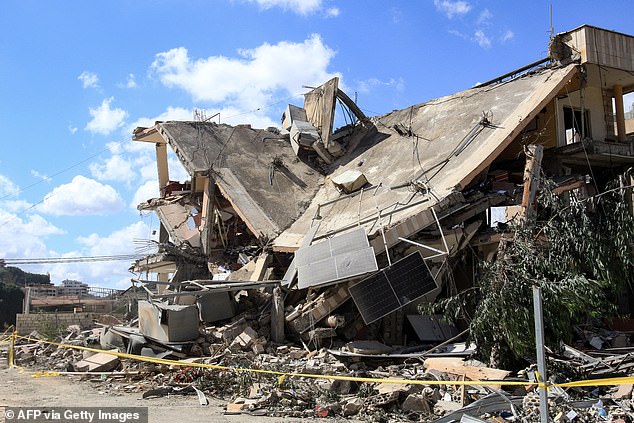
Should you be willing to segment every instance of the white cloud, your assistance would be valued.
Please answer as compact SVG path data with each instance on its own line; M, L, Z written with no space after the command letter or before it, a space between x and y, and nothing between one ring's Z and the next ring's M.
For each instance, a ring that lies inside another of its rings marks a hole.
M474 41L478 43L480 47L487 49L491 47L492 44L490 38L486 36L486 34L481 30L477 30L474 35Z
M128 183L134 179L136 175L132 168L132 164L120 155L112 155L111 157L100 163L91 163L89 168L93 177L101 181L115 181Z
M151 127L158 121L169 121L173 120L182 121L189 121L193 120L193 112L192 110L179 107L172 107L170 106L163 112L157 116L151 118L147 117L143 117L139 118L126 127L127 132L131 134L136 127ZM134 144L145 144L136 142Z
M44 257L49 255L45 244L44 239L51 235L63 234L65 232L47 221L42 217L36 214L23 218L9 211L13 206L18 204L11 205L12 202L3 202L0 208L0 251L0 257L11 258Z
M492 20L493 15L488 9L484 9L479 15L477 21L475 22L479 25L486 25L490 24L491 18Z
M97 233L93 233L89 235L77 238L77 242L87 248L86 249L88 255L108 255L131 254L135 253L135 240L144 239L146 240L151 238L151 230L144 222L140 221L117 230L106 236L101 236Z
M326 10L326 16L329 17L337 17L339 16L341 12L339 8L335 7L331 7Z
M405 87L405 82L403 78L390 78L389 80L383 81L377 78L371 78L366 80L358 82L358 86L357 90L360 92L367 93L371 91L375 87L394 87L397 91L402 92Z
M132 209L136 210L138 205L150 199L159 197L159 189L158 182L155 178L154 180L148 180L138 188L133 197L129 205Z
M88 71L83 71L78 77L78 78L82 83L84 89L89 88L97 88L99 79L96 73L95 73Z
M40 212L58 216L104 215L114 213L120 211L123 206L123 201L114 188L77 174L70 183L61 185L55 188L49 193L45 197L42 203L36 207Z
M137 85L134 74L130 73L127 78L126 84L126 88L133 88L137 87Z
M503 34L501 38L501 41L504 42L511 40L515 37L515 36L514 32L510 30L506 30Z
M434 0L434 4L438 10L444 13L450 19L456 16L464 15L470 11L472 7L470 3L460 0L455 1L449 0Z
M32 169L31 170L31 175L35 177L44 181L49 182L52 180L48 175L39 172L39 171Z
M86 125L85 129L91 132L107 135L124 124L125 119L127 118L128 114L125 110L118 108L111 109L110 105L114 99L114 97L109 97L111 98L104 99L100 106L94 109L90 107L89 112L93 119Z
M270 9L274 7L279 7L285 10L289 10L300 15L306 15L314 13L318 11L322 8L322 0L246 0L251 3L256 3L263 9Z
M51 251L31 257L61 257L65 258L72 257L132 254L137 253L139 245L146 243L138 241L156 238L152 234L152 229L145 222L139 221L104 236L94 233L85 236L81 236L76 239L78 249L60 254ZM128 271L131 261L115 261L83 263L59 263L40 268L39 273L50 272L52 282L58 283L65 279L81 280L91 286L107 287L123 289L129 288L131 275Z
M68 130L73 136L78 130L78 128L74 126L70 125L68 126Z
M391 10L391 19L393 24L396 24L400 23L403 17L403 13L401 9L394 7Z
M13 182L7 177L1 174L0 175L0 197L16 196L20 193L20 189L18 185Z
M106 145L111 154L110 157L100 162L92 162L89 166L92 176L101 181L113 181L124 182L129 185L135 179L137 174L133 169L133 161L122 144L118 142L111 142ZM128 144L132 144L130 141Z
M141 246L150 240L156 238L152 233L152 228L142 221L140 221L115 231L105 237L95 233L85 236L77 238L77 242L85 247L82 250L85 255L110 255L133 254L137 252ZM129 282L131 275L127 269L131 263L123 261L117 262L96 262L87 267L80 269L87 275L82 278L93 281L92 284L100 286L102 285L122 287L121 280L127 281L127 286L124 282L124 287L129 286Z
M274 44L265 43L253 49L238 50L239 58L230 58L219 56L198 59L190 58L187 49L181 47L157 54L151 68L166 86L184 89L197 101L235 107L243 111L260 108L270 102L276 92L285 95L305 92L301 85L318 85L337 75L326 70L336 52L325 45L319 35L313 34L302 42L297 43L285 41Z
M34 205L24 200L19 199L17 200L5 200L0 203L1 207L6 211L10 213L20 213L30 208Z
M463 39L467 39L468 38L467 35L466 35L461 32L457 30L453 30L453 29L448 31L449 34L456 36Z

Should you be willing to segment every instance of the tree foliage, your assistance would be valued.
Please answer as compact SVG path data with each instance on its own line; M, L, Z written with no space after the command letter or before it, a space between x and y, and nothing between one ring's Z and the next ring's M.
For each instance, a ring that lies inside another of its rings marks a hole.
M634 250L634 223L625 200L625 190L611 189L600 195L583 200L575 199L573 195L557 196L551 193L552 182L542 181L542 192L538 198L538 218L511 226L512 237L505 241L494 262L480 262L475 287L435 305L435 311L441 310L454 317L462 315L463 307L474 307L475 311L469 323L470 337L476 344L480 355L485 359L498 355L502 364L535 354L532 288L535 284L542 288L546 343L555 348L562 342L568 342L573 334L572 325L590 318L615 315L614 298L632 282L632 254Z
M15 286L6 285L0 282L0 329L9 325L15 325L16 321L16 314L21 313L23 304L23 293L21 289Z
M50 275L38 274L26 272L19 268L10 266L5 267L0 267L0 283L7 285L21 286L21 287L29 285L51 285Z

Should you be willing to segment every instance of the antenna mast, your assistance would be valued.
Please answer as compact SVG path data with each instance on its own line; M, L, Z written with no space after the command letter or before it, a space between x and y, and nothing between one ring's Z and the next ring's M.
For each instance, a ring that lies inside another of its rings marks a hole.
M554 37L553 17L552 1L550 4L550 39L551 41Z

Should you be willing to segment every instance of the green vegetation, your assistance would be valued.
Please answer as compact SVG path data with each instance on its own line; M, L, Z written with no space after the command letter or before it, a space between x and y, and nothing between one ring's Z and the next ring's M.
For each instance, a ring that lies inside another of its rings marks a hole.
M558 348L561 342L569 342L573 333L572 325L594 318L614 316L618 311L615 305L617 297L632 285L632 253L634 249L634 221L628 209L625 190L613 189L594 197L583 200L576 199L572 193L566 196L552 195L552 182L544 181L538 201L538 218L510 227L514 235L498 251L498 259L491 263L481 262L474 287L429 307L428 311L435 312L442 311L446 316L454 318L469 316L470 337L476 344L481 357L501 366L510 366L519 359L534 355L534 341L532 285L542 287L546 341L551 348Z
M37 274L26 272L16 267L7 266L9 267L0 267L0 284L22 287L28 285L51 285L50 275Z
M6 326L15 324L17 314L22 312L24 295L20 287L27 285L50 285L50 275L35 274L24 271L16 267L9 267L0 267L0 325Z
M21 289L15 286L6 285L0 282L0 325L5 327L11 325L15 325L16 321L16 314L22 312L23 300L24 295Z

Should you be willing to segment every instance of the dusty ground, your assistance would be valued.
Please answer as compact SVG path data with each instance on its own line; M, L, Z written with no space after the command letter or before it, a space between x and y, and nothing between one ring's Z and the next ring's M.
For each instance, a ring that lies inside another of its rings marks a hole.
M288 421L301 421L301 419L265 417L260 415L256 417L245 415L224 415L224 407L227 402L209 397L209 406L200 406L195 395L179 395L160 398L142 399L140 393L106 393L99 390L100 381L93 382L80 380L76 377L61 376L33 378L29 373L21 373L15 368L10 369L4 368L0 370L0 407L10 406L89 407L149 407L149 423L169 423L191 421L222 422L242 423L255 421L269 423Z

